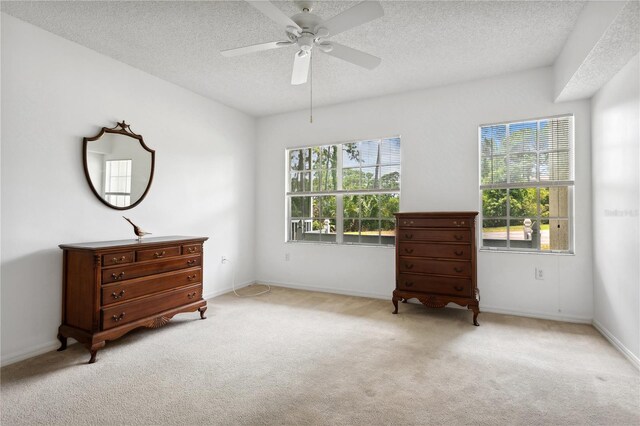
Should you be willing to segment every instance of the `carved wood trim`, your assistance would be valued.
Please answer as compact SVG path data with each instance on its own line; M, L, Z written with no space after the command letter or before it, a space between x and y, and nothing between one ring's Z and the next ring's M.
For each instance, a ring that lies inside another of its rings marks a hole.
M159 328L164 326L169 323L172 318L173 317L159 316L155 318L145 327L150 328Z

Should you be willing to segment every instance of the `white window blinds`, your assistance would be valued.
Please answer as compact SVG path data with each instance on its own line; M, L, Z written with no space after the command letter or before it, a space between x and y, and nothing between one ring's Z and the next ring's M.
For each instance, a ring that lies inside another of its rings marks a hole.
M547 186L562 186L573 185L573 153L570 141L573 139L573 116L558 117L503 124L494 124L480 127L481 153L481 189L534 187L543 184Z

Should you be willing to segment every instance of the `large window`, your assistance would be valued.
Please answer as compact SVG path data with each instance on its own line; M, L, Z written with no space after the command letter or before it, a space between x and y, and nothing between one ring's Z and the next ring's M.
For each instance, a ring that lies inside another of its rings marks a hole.
M546 252L572 252L572 200L574 184L573 165L573 115L543 119L488 125L479 127L480 151L480 187L482 202L482 248L489 249Z
M287 241L308 241L332 243L393 245L395 241L395 224L393 214L399 211L400 183L400 137L387 138L311 147L290 149L286 151L287 161Z

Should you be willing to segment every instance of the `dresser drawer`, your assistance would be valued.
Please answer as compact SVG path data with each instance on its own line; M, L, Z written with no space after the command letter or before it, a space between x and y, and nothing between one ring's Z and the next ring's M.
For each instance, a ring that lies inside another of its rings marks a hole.
M197 268L166 273L146 278L140 278L119 283L110 284L102 287L102 306L104 306L133 299L137 297L143 296L197 283L201 283L202 272L200 268Z
M398 224L401 229L406 228L454 228L458 227L467 228L471 228L472 221L467 218L412 218L402 218L398 219Z
M165 272L193 267L202 265L202 259L200 255L194 256L185 256L152 262L139 263L123 267L104 269L102 272L102 284L124 281L130 279Z
M187 255L194 254L198 254L202 252L202 245L200 244L190 244L186 245L182 245L182 254Z
M119 304L114 306L102 309L102 330L106 330L112 328L143 318L160 313L166 310L200 300L202 293L202 287L200 284L180 289L147 297L126 303Z
M398 255L403 256L430 257L437 258L459 259L470 260L471 258L471 244L453 244L449 243L445 244L431 243L418 243L400 242L398 245Z
M417 229L406 229L399 231L397 237L398 241L417 241L452 242L471 242L471 234L469 230L465 229Z
M129 251L125 252L121 252L110 254L106 254L102 256L102 266L105 267L117 265L122 264L132 263L134 260L134 251Z
M464 277L471 277L471 261L442 260L405 257L400 257L397 265L400 272L416 273L440 274Z
M181 254L180 246L173 246L171 247L164 247L156 249L142 250L138 250L136 253L136 258L137 262L142 261L159 259L182 255Z
M412 274L399 274L397 282L397 288L401 290L440 294L453 295L464 297L469 297L473 296L473 286L471 279L416 275Z

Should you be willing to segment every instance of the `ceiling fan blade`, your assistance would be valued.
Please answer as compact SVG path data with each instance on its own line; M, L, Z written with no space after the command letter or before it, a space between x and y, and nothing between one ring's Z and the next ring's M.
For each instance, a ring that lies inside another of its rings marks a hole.
M381 5L378 1L364 1L324 22L324 26L329 30L329 37L333 36L342 32L356 27L363 24L384 16L384 11Z
M374 69L381 63L382 59L364 52L335 42L331 42L332 49L324 52L329 55L336 57L368 69Z
M295 55L291 83L293 85L298 85L303 84L307 82L310 65L311 54L302 51L298 51Z
M223 56L230 57L242 55L250 53L268 50L292 45L295 43L288 41L279 41L275 42L270 42L253 45L237 48L224 50L220 52Z
M285 28L292 27L299 31L303 31L297 24L286 15L277 7L269 1L262 0L246 0L247 2L268 17Z

